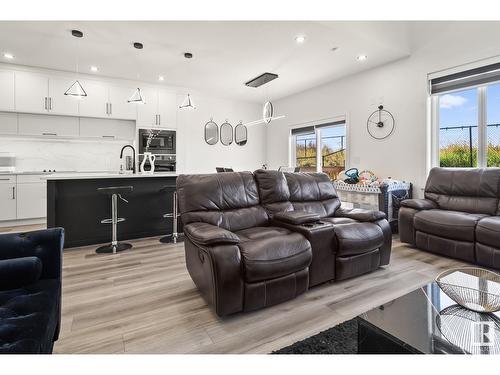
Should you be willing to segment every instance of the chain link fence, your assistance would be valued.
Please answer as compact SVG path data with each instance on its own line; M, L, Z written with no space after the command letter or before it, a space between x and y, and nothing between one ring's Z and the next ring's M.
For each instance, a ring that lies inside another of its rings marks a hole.
M440 144L440 166L445 167L477 167L478 143L478 127L475 125L469 125L465 126L453 126L440 128L440 134L439 138ZM487 127L487 167L500 167L500 124L489 124Z

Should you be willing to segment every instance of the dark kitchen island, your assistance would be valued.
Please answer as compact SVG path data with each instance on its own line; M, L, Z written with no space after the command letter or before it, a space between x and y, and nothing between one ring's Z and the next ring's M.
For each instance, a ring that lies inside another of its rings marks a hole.
M111 241L111 224L101 224L101 220L111 218L111 201L108 196L98 193L97 189L102 187L123 186L133 186L133 191L125 196L129 203L118 200L118 216L126 220L118 224L118 237L120 241L138 238L167 235L172 233L172 218L163 218L163 214L172 212L172 194L161 190L166 186L175 186L177 175L173 173L156 173L154 174L73 174L49 177L47 181L47 228L63 227L65 231L65 248L106 243Z

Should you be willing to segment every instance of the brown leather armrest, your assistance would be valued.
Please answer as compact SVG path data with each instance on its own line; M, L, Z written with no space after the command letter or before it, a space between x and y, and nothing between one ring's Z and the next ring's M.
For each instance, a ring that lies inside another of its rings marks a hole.
M211 224L200 222L194 222L196 223L191 223L184 226L184 233L195 243L201 245L209 245L226 243L227 244L235 244L240 242L239 237L235 234L225 229Z
M426 199L407 199L402 201L401 202L401 206L415 209L420 210L427 210L434 209L438 208L437 204L434 201Z
M319 221L320 217L318 214L301 211L290 211L278 213L273 216L273 219L287 223L297 225Z
M339 208L335 212L334 216L339 217L344 217L353 219L362 222L371 222L387 218L384 212L376 210L368 210L356 208L352 209Z

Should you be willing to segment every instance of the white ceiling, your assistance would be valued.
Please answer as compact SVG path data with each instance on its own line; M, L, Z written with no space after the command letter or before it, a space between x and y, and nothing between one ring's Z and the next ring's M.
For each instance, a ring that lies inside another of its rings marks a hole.
M159 74L165 77L164 84L211 92L218 95L252 101L273 100L296 93L332 80L386 63L409 55L411 40L409 33L412 29L409 22L367 22L341 21L321 22L299 21L232 21L228 22L206 21L76 21L41 21L37 22L1 21L0 26L0 61L67 71L75 71L78 62L80 72L90 73L90 65L99 67L98 75L146 81L157 83ZM279 75L278 79L260 88L251 88L244 86L245 82L264 72L271 72ZM70 29L80 29L85 35L82 40L71 36ZM295 42L296 35L306 35L306 43L299 45ZM132 43L137 41L144 43L144 49L139 51L132 47ZM15 54L15 59L7 61L3 57L4 51ZM369 58L362 63L356 60L358 54L366 54ZM195 58L188 60L183 57L184 52L192 52ZM332 47L338 47L338 51L332 52Z

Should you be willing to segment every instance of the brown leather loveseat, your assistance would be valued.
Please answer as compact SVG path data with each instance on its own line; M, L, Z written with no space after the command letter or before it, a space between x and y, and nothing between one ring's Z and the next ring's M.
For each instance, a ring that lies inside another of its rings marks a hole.
M500 269L500 168L433 168L429 174L425 189L425 199L411 199L401 202L401 208L399 212L399 232L401 241L431 252L463 260L484 266Z
M181 218L184 225L186 262L191 277L208 303L214 307L217 315L222 316L242 311L254 310L289 300L304 292L311 286L330 280L340 280L368 272L389 263L391 243L390 229L383 213L363 210L342 211L333 184L325 174L293 173L285 174L275 171L256 171L201 175L180 175L177 179L177 188Z

